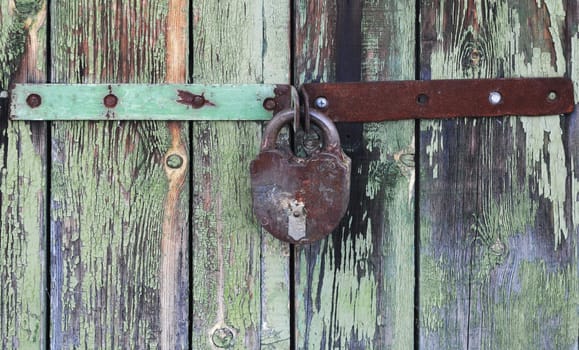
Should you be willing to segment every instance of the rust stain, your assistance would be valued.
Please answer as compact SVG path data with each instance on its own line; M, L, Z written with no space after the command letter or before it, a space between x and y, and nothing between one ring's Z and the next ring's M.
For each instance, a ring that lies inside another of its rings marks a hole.
M200 108L206 105L211 106L215 106L215 104L205 98L204 93L200 95L192 93L187 91L181 90L177 90L179 98L176 102L195 108Z

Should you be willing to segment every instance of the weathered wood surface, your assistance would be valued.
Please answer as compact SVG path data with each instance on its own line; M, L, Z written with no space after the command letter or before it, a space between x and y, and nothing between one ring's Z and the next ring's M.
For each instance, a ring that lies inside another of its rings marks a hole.
M273 349L287 349L290 345L289 294L289 247L262 231L252 215L249 176L249 164L258 152L263 123L249 122L193 122L192 126L193 196L193 239L191 251L193 256L192 306L192 348ZM289 1L248 0L243 2L231 0L221 1L206 0L193 2L193 54L192 83L288 83L290 70Z
M579 130L576 113L570 117L514 118L420 122L418 184L414 176L414 124L410 122L340 126L344 146L353 159L352 204L343 224L330 239L295 250L295 329L289 329L290 248L261 232L251 212L247 166L257 151L263 125L255 122L197 122L186 124L158 122L52 123L51 160L47 163L46 124L0 121L0 278L5 281L0 293L0 348L119 348L289 348L291 333L295 332L295 348L462 348L539 348L572 349L578 347ZM0 1L0 91L15 82L40 82L51 76L53 82L94 82L185 83L189 72L193 83L282 83L290 81L289 1L205 1L52 0L51 27L47 29L45 1ZM420 78L571 76L579 99L579 6L577 1L420 1ZM363 2L302 0L295 2L295 82L413 79L415 72L415 4L384 0ZM414 245L414 192L419 183L419 246ZM45 234L47 180L51 184L49 248ZM46 29L51 31L51 69L45 69ZM414 327L414 296L418 303L418 334ZM418 270L419 290L415 291L415 266ZM45 265L50 247L50 275ZM420 249L416 266L414 248ZM45 175L50 162L50 181Z
M0 280L2 284L0 291L0 349L37 349L44 348L46 341L46 245L46 123L33 123L11 122L4 118L4 111L0 111L0 192ZM43 82L46 77L46 1L15 1L1 0L0 5L0 91L7 90L15 82Z
M188 139L188 125L171 122L54 122L52 127L51 212L51 312L50 343L52 349L146 349L150 348L173 349L188 347L189 226ZM186 1L63 1L51 1L52 82L63 83L134 82L145 83L184 83L186 78L188 47L187 31L188 5ZM181 165L172 158L176 153L182 158Z
M296 347L302 349L390 349L411 349L413 345L414 261L414 122L404 122L341 126L342 145L352 158L352 182L350 206L342 225L328 238L320 243L297 249L295 274ZM295 16L296 20L295 75L298 83L344 81L414 79L415 2L387 1L304 1L296 1Z
M519 117L480 120L464 119L440 122L420 122L420 261L419 266L420 348L437 349L574 349L578 348L579 320L577 306L579 295L577 246L579 230L578 126L576 114L570 117L549 116L538 119ZM421 1L421 42L420 73L422 79L505 77L570 76L577 80L578 16L577 1Z

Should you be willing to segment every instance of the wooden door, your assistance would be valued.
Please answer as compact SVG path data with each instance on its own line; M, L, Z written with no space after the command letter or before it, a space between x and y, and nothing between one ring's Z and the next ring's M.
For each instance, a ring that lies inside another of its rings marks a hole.
M515 117L339 125L343 146L353 160L350 208L339 228L324 241L305 247L289 247L263 232L251 213L248 165L257 152L263 125L257 122L13 122L0 118L0 281L0 347L8 349L225 349L573 349L579 347L579 128L574 115L537 118ZM577 1L451 0L447 1L341 0L199 0L98 0L0 0L0 90L8 90L15 82L88 83L302 83L309 82L557 76L572 77L579 96L579 5ZM6 100L1 98L0 112L6 110Z

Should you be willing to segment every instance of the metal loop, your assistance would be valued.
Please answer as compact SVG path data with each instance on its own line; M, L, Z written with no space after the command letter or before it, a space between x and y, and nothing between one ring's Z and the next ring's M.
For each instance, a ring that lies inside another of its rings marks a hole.
M303 97L304 115L304 130L307 134L310 130L310 122L311 118L309 102L310 102L309 97L309 95L303 85L300 88L300 92Z
M267 125L264 134L263 140L261 146L261 151L275 149L278 135L283 126L295 120L296 112L292 109L286 109L281 111L272 118ZM314 123L322 130L324 143L324 150L332 152L340 148L340 141L337 129L331 119L322 113L314 109L308 109L309 115Z
M299 129L300 127L300 114L301 110L300 103L300 96L297 90L298 89L296 89L292 87L291 89L291 93L292 97L291 100L293 104L294 113L293 130L295 134Z

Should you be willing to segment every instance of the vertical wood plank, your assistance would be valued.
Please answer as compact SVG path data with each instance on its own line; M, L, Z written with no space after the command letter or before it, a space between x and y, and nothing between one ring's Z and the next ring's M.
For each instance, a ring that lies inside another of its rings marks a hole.
M250 122L194 122L193 127L193 243L192 247L193 261L193 325L192 344L194 348L271 349L289 349L289 280L288 247L262 232L252 213L249 177L249 163L257 154L261 137L262 124ZM206 0L193 3L193 36L194 50L192 80L197 83L289 83L289 1L271 2L265 0L219 1Z
M420 255L420 342L422 348L573 349L578 347L579 321L577 302L579 296L577 240L579 231L578 208L577 142L572 138L577 132L576 115L569 117L548 116L536 119L517 117L497 119L421 122L420 179L421 250ZM423 79L450 78L523 77L577 75L570 60L575 54L577 42L577 1L458 1L430 0L421 3L421 73Z
M8 104L1 104L0 109L0 277L2 284L0 291L0 349L44 349L46 342L46 255L46 123L9 122L4 113ZM1 0L0 5L0 91L8 90L13 82L44 82L46 78L46 1L13 1ZM0 103L6 99L0 98Z
M414 123L407 122L341 126L342 145L352 158L352 182L350 207L342 224L331 236L319 243L296 250L296 311L297 347L301 349L332 349L336 348L367 349L408 349L413 347L414 244ZM298 82L409 79L414 78L415 3L383 0L354 2L346 1L301 0L296 2L296 75Z
M112 122L54 122L52 130L51 258L51 348L56 349L150 349L179 349L188 347L188 251L189 247L188 210L188 129L186 124L166 122ZM133 0L87 1L52 1L52 77L55 82L85 83L96 82L186 82L188 36L188 2L180 0L137 1ZM103 90L103 97L114 92Z

